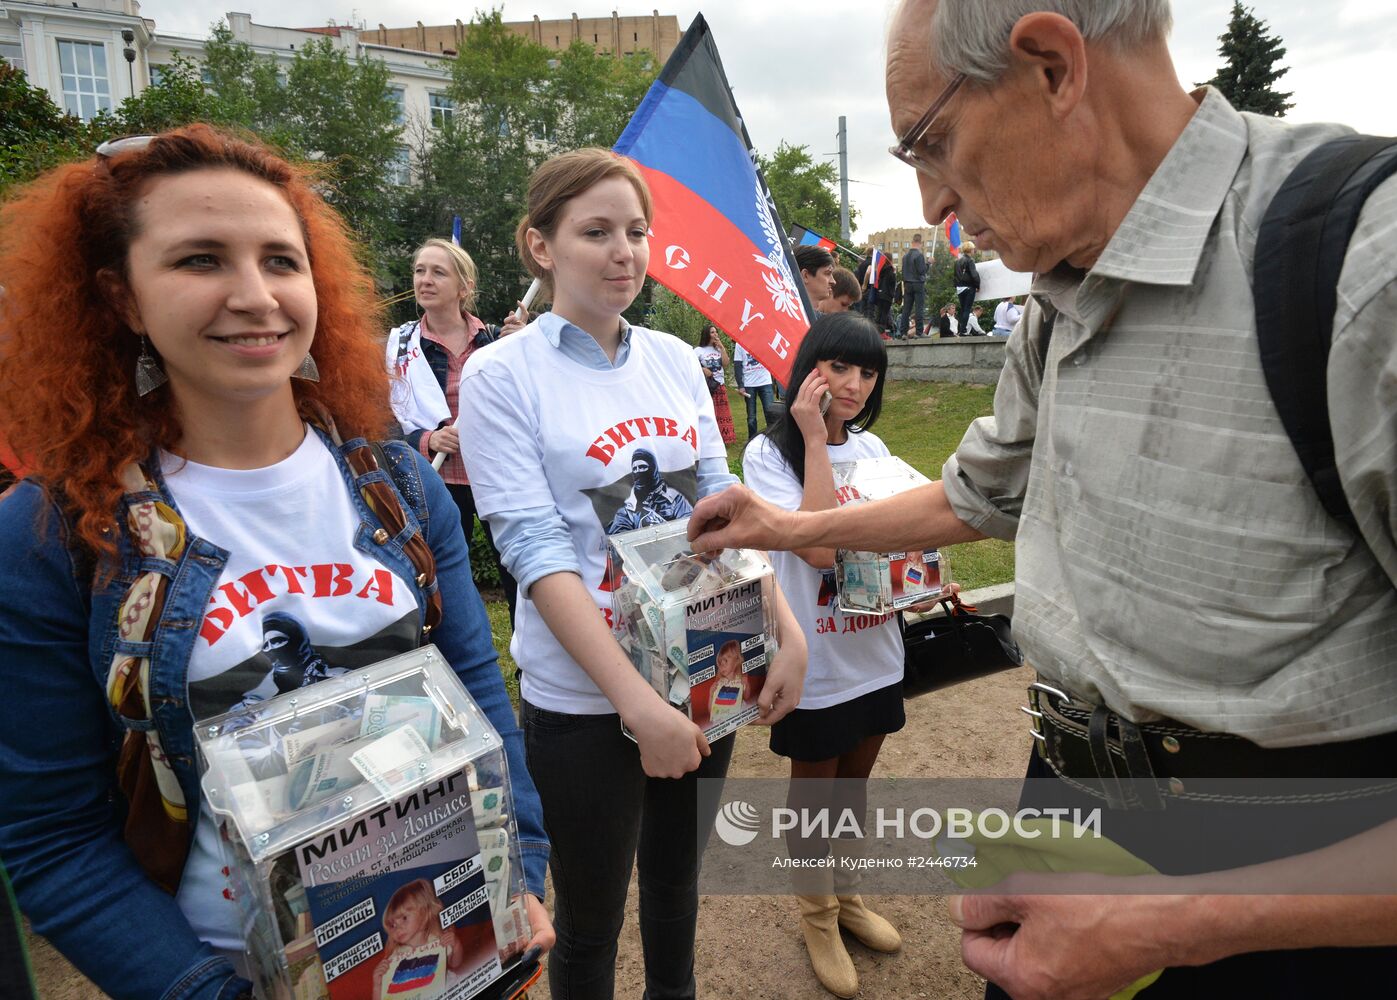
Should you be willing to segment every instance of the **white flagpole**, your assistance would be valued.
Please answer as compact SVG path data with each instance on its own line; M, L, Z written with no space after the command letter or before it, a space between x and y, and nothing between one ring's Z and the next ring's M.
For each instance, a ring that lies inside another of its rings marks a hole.
M527 319L527 310L538 293L541 287L540 279L535 278L520 301L522 305L518 311L521 319ZM447 458L447 453L439 451L433 459L432 466L434 470L439 471ZM459 415L457 421L451 425L459 430Z

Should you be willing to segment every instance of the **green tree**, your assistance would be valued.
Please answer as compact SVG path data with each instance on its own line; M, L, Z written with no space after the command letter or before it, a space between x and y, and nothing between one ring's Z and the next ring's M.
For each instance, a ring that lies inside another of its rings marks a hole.
M137 95L124 100L114 115L119 131L126 134L143 134L156 133L197 121L223 125L231 124L234 120L217 94L204 85L198 65L180 53L175 53L170 64L164 68L159 80Z
M587 145L612 146L654 77L653 61L644 53L621 59L600 55L579 41L560 56L505 27L499 10L478 14L470 26L467 41L450 65L452 114L418 126L412 135L420 182L408 193L403 225L413 241L450 232L453 215L462 218L462 243L479 267L478 311L491 321L504 315L528 286L514 248L514 230L523 211L529 174L555 151ZM406 287L406 264L403 260L401 284Z
M390 74L384 62L375 58L352 61L326 36L300 48L286 73L286 81L265 98L264 109L277 112L276 128L301 154L322 163L328 172L326 196L372 250L376 260L399 250L398 192L390 180L395 159L399 156L402 127L397 120L397 105L390 93ZM381 279L389 273L385 259Z
M954 274L954 258L943 240L938 240L929 260L929 272L925 287L926 291L926 308L929 325L934 326L934 319L942 306L956 301Z
M280 92L277 63L270 57L258 58L251 46L235 39L226 23L218 22L211 27L210 35L204 44L201 72L209 91L218 99L220 123L241 125L254 131L260 136L284 147L293 145L289 137L282 134L280 128L282 98Z
M122 104L106 128L115 133L155 132L197 121L249 130L294 159L317 162L324 197L342 213L365 246L368 260L386 283L393 260L402 254L397 191L389 181L402 130L389 87L389 70L380 59L351 60L328 37L316 39L298 51L288 67L269 57L259 58L248 44L236 40L225 24L216 24L205 44L201 66L177 53L157 83Z
M472 254L480 273L477 285L477 308L486 319L498 320L523 293L525 283L513 245L514 227L522 210L528 177L549 150L543 141L551 121L556 128L556 111L549 108L545 93L550 70L548 51L504 27L499 11L478 15L471 25L469 39L450 65L451 79L447 92L453 111L419 126L414 137L420 184L409 194L410 203L405 220L413 241L451 233L452 216L462 217L462 245Z
M575 148L592 145L611 148L618 140L656 75L653 58L645 51L619 58L597 53L593 47L577 40L565 51L548 81L549 103L557 115L555 142L560 148Z
M29 181L54 165L88 156L92 141L89 127L77 118L66 114L52 102L47 93L30 85L25 74L0 60L0 197L12 186Z
M654 283L651 294L651 308L644 324L656 330L671 333L693 345L697 346L699 334L710 320L678 296L662 286Z
M1293 92L1279 92L1273 89L1276 82L1288 71L1288 67L1275 65L1287 52L1280 38L1271 34L1266 21L1256 17L1252 8L1245 7L1239 2L1234 2L1227 30L1220 37L1219 53L1225 61L1208 83L1217 88L1237 110L1278 117L1282 117L1294 104L1288 101Z
M828 237L837 238L840 232L840 210L837 169L832 162L815 163L806 145L794 146L782 141L772 157L758 156L758 163L776 203L779 216L785 228L797 224ZM850 206L850 230L856 229L857 212Z

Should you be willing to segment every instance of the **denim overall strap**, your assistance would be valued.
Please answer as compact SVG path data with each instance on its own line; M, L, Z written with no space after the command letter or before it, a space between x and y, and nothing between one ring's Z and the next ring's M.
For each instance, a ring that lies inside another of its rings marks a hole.
M404 555L410 560L415 571L415 581L425 600L423 632L424 639L440 623L442 616L442 602L439 588L435 587L436 573L435 559L423 533L418 529L406 534L409 524L397 490L381 479L364 479L370 473L378 470L391 475L391 465L381 445L352 442L343 451L344 459L356 476L361 497L383 526L378 530L385 534L380 543L390 538L400 538Z

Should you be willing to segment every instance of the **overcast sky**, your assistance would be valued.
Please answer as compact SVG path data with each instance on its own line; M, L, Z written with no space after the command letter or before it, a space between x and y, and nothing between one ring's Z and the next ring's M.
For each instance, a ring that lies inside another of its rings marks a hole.
M851 201L859 212L858 231L923 224L913 172L886 154L892 140L882 82L884 35L893 0L713 0L665 5L656 0L640 5L613 0L585 4L582 0L510 0L502 4L506 20L578 16L643 15L654 9L679 17L681 31L700 10L709 22L752 139L760 151L768 154L782 141L806 145L817 157L837 151L837 116L847 115ZM1294 92L1291 121L1338 120L1372 134L1397 134L1397 100L1392 59L1397 58L1397 0L1266 0L1254 4L1288 48L1283 63L1291 68L1279 85ZM467 20L476 4L424 0L142 0L142 14L156 22L157 30L202 34L230 8L250 13L256 23L299 27L362 22L398 27ZM1225 28L1232 0L1175 0L1171 49L1184 84L1211 78L1218 65L1217 37Z

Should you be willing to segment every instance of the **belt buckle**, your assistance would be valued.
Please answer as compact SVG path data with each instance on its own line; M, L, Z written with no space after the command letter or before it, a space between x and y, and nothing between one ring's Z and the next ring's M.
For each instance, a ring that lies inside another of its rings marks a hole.
M1044 696L1056 697L1060 703L1070 703L1072 699L1066 692L1040 681L1036 681L1028 686L1028 695L1029 705L1019 705L1019 710L1031 718L1030 733L1040 745L1046 744L1047 740L1042 728L1043 712L1041 711L1040 698Z

